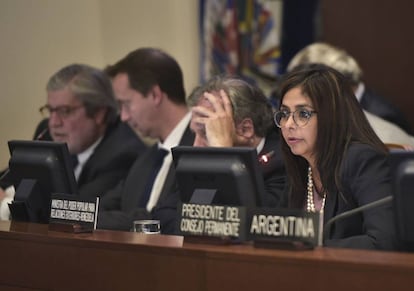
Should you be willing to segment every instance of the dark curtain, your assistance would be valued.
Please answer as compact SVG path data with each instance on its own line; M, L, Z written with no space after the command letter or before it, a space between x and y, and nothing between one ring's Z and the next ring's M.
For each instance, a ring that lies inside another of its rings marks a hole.
M282 53L281 68L282 72L285 72L287 65L294 55L301 49L318 39L320 33L319 29L320 25L319 0L285 0L283 4L283 29L281 46L282 44Z

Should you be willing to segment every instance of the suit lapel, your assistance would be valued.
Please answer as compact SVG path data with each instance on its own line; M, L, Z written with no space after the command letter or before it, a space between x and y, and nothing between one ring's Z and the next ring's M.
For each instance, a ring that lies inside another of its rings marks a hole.
M96 170L94 169L93 165L99 165L102 158L101 150L102 146L103 145L110 134L110 133L114 131L115 125L113 124L108 125L108 126L102 139L96 147L91 155L87 160L83 166L77 182L79 186L83 185L89 178Z
M122 203L123 204L122 208L125 209L131 210L137 207L139 199L142 197L147 179L150 174L151 169L154 162L154 157L156 154L158 145L154 143L154 145L145 151L145 152L131 168L127 178L123 193L125 198Z

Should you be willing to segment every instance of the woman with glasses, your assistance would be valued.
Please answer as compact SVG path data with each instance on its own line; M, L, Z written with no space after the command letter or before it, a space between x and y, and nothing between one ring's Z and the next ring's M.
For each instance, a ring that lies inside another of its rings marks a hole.
M300 68L287 75L281 85L281 101L279 109L275 114L275 123L280 128L283 138L282 147L289 184L288 186L289 206L311 212L323 212L324 223L342 213L381 199L391 194L391 185L386 148L373 131L354 96L351 88L343 76L335 70L322 65L312 65L306 68ZM329 246L372 249L394 249L394 226L391 205L388 204L368 210L359 212L342 219L337 220L324 229L324 245Z

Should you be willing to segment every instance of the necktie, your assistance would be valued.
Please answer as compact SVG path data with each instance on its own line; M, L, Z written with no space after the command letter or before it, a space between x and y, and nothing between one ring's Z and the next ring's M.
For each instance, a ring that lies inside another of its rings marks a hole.
M165 157L168 153L168 151L164 149L160 148L159 147L154 157L154 163L147 181L144 190L142 197L140 198L138 206L142 208L145 208L148 202L153 186L154 182L163 163Z
M70 155L70 159L72 166L73 170L75 170L77 165L78 165L79 162L78 159L77 155Z

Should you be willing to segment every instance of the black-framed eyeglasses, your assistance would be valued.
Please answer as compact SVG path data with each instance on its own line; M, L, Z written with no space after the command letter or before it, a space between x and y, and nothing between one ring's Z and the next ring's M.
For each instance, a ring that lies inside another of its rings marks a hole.
M64 119L68 117L72 114L78 109L82 107L83 107L83 105L73 106L59 106L54 108L48 105L45 105L40 108L39 109L40 114L41 113L43 117L50 117L50 115L54 112L56 113L58 117Z
M274 120L277 126L280 128L284 127L290 116L292 113L294 123L299 127L303 127L304 126L308 123L310 119L317 111L311 110L309 110L305 108L301 108L293 112L291 112L287 110L281 110L277 111L274 115Z

